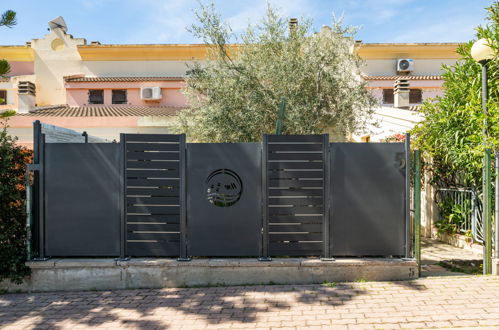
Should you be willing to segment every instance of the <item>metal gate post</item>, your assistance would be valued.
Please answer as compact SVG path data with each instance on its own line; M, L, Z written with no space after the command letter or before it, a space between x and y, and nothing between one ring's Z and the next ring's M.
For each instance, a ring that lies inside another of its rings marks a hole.
M323 134L323 150L322 148L323 156L323 254L322 261L334 261L334 258L331 258L330 247L330 189L330 174L330 155L329 134Z
M262 191L262 217L262 254L259 260L262 261L271 261L269 254L269 241L268 208L268 174L267 170L268 160L268 137L266 133L262 137Z
M412 258L411 243L412 242L410 220L410 180L411 162L410 139L410 134L406 132L405 139L405 258Z
M495 209L494 213L495 217L495 258L499 258L499 151L496 151L495 156Z
M414 153L414 238L414 251L416 260L418 267L418 276L421 276L421 212L421 163L420 150L415 150Z
M186 193L186 135L182 133L179 137L179 157L180 184L179 191L180 197L179 199L180 205L180 256L177 261L191 261L187 254L187 221L186 204L187 204Z
M45 251L45 221L44 217L45 213L44 208L44 200L45 194L44 185L45 177L44 173L45 157L45 134L42 133L41 124L38 120L34 122L33 128L34 148L33 162L36 167L35 176L35 184L36 182L35 192L36 206L37 223L38 253L38 258L34 258L33 260L46 260Z
M490 149L485 149L484 165L483 178L483 212L482 216L484 228L484 241L484 255L483 274L492 274L492 242L491 203L491 153Z
M125 260L126 252L126 248L127 236L126 232L127 228L126 223L126 204L127 206L126 197L126 175L127 177L126 168L126 134L120 132L120 148L121 146L120 159L121 163L120 170L121 174L120 185L120 197L121 195L120 204L120 253L119 260Z

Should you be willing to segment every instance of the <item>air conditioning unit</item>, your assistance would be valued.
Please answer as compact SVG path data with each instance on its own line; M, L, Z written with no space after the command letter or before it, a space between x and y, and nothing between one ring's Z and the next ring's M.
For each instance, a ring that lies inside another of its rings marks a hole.
M142 88L141 89L141 99L144 100L160 100L162 97L161 92L161 88L159 87L144 87Z
M398 59L397 62L397 72L412 72L414 69L414 60L412 59Z

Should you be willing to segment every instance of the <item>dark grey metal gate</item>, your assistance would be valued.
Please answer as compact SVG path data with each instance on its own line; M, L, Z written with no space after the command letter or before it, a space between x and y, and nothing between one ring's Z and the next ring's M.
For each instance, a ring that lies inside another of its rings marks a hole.
M184 187L185 135L151 134L121 134L121 143L124 149L125 161L125 201L126 233L126 256L179 256L181 251L181 230L185 222L185 213L184 202L185 196Z
M202 144L188 144L187 151L187 192L188 225L187 230L189 256L261 256L261 233L262 229L261 214L261 143L204 143Z
M35 126L35 164L30 169L35 172L34 235L39 257L52 256L70 257L75 256L170 256L188 260L187 256L260 256L265 261L274 256L411 256L408 198L409 186L409 143L329 143L327 135L264 135L263 143L185 144L185 135L151 134L122 134L120 143L46 143L39 121ZM60 135L64 133L64 141L82 140L81 134L53 128L52 140L61 141Z
M325 178L328 160L326 156L329 143L327 134L323 135L263 135L263 150L264 158L263 178L266 189L264 199L266 204L264 218L264 256L319 256L324 255L324 231L324 226L327 226L327 207L325 207Z
M331 255L336 256L405 256L406 210L406 152L402 143L332 143L331 148L331 211L330 215L331 231Z
M118 144L104 143L46 143L45 148L45 168L44 172L45 190L44 206L45 218L45 255L50 256L118 256L120 252L120 198L121 172L119 167L121 151Z

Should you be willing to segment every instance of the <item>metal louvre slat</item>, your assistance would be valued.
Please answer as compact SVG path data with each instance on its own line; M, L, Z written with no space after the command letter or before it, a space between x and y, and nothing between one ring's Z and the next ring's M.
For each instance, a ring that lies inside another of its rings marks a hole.
M181 158L184 152L180 150L181 144L181 136L177 135L151 134L125 134L125 191L127 254L131 256L176 256L180 255L181 227L181 165Z
M265 138L267 142L267 171L266 175L267 197L266 203L269 238L269 254L273 256L307 256L323 254L323 224L324 218L324 175L324 135L312 135L274 136L270 135Z

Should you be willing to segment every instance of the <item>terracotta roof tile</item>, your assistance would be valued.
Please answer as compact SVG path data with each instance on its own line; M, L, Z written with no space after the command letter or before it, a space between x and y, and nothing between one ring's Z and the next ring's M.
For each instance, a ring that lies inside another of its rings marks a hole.
M19 113L18 116L47 117L128 117L168 116L174 116L180 110L185 109L180 107L160 107L132 106L92 106L72 107L65 105L61 106L50 106L38 108L28 113Z
M366 80L396 80L400 78L411 80L443 80L442 76L438 75L412 75L414 76L409 75L405 76L397 75L393 75L391 76L364 76L363 78Z
M181 81L185 79L184 77L73 77L65 77L65 82L131 82L152 81Z

